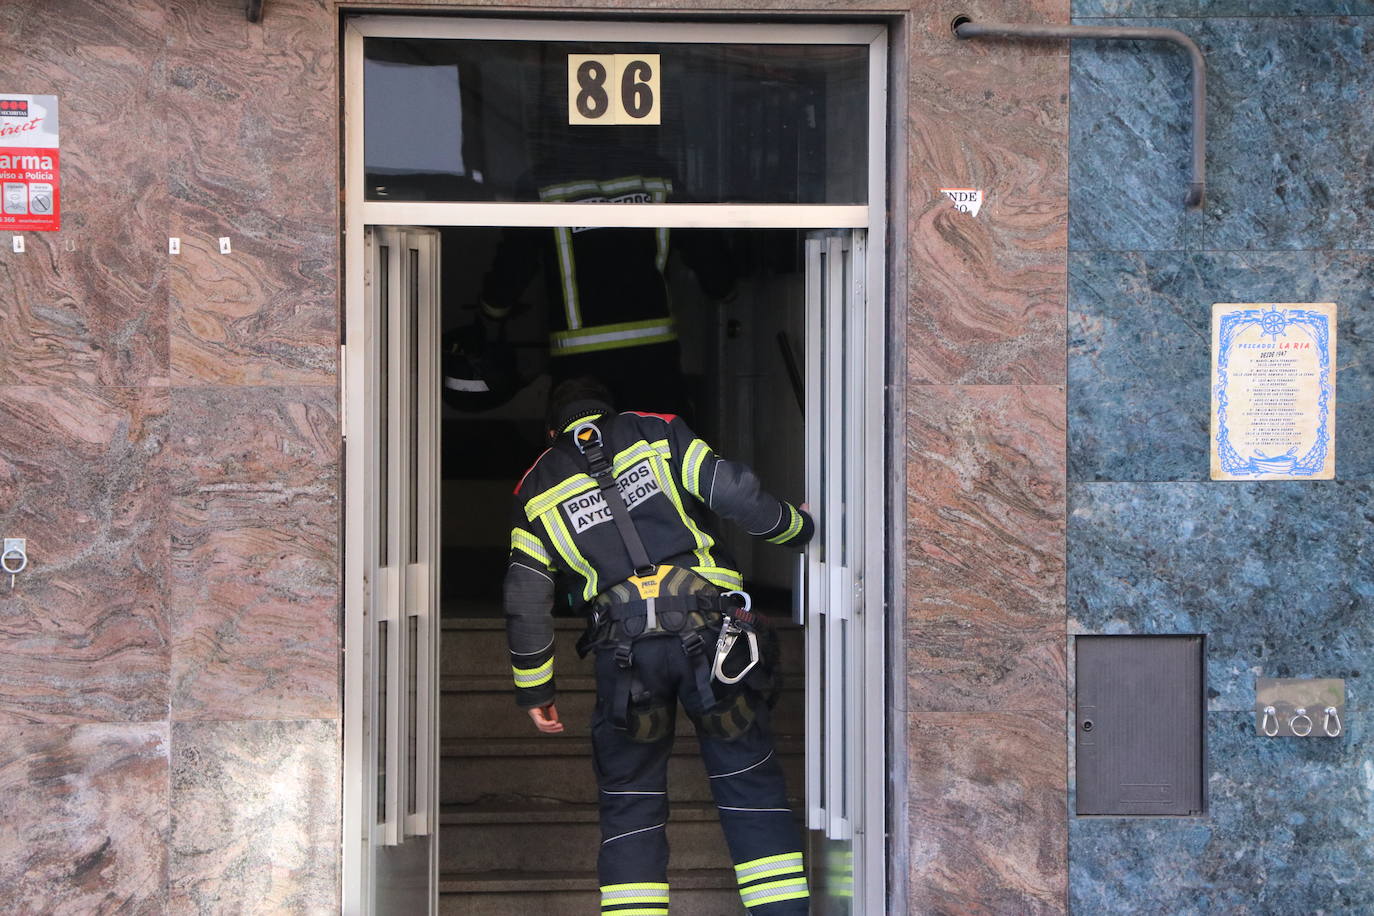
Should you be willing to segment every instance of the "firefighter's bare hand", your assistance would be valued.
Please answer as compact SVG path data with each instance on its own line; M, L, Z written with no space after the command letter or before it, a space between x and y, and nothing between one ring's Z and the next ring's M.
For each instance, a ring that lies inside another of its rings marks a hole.
M564 731L564 726L559 717L556 704L552 703L543 707L535 707L527 710L533 723L540 732L548 734L557 734Z

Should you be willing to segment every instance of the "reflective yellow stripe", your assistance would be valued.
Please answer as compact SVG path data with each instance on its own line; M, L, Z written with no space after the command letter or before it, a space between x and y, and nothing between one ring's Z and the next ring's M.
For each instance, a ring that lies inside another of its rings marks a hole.
M667 907L637 907L629 909L603 909L602 912L606 916L668 916L669 911Z
M639 321L600 325L583 328L579 326L570 326L570 330L550 332L549 338L552 355L567 355L646 345L674 340L677 336L671 318L666 317Z
M692 569L716 586L729 590L741 590L744 584L741 573L726 568L711 566L697 566Z
M695 439L689 446L683 461L684 483L685 488L690 494L699 499L704 499L700 489L700 473L702 465L711 449L702 439Z
M756 871L757 869L787 865L789 871L801 871L803 863L803 854L798 851L765 857L740 863L735 866L737 876L741 883L761 877Z
M618 476L630 468L633 464L646 459L656 459L660 457L660 453L647 443L637 442L616 455L613 460L613 472Z
M575 263L572 250L572 233L570 227L558 227L554 229L560 275L562 280L566 322L569 329L581 328L580 305L577 288Z
M551 558L539 540L531 533L519 528L513 528L511 535L511 547L522 551L548 568L551 564Z
M649 916L666 915L669 901L669 886L665 883L653 883L645 882L600 886L602 913L631 914L643 914ZM663 904L663 907L636 907L629 909L607 909L629 904Z
M656 453L651 458L651 463L662 487L669 497L677 511L683 524L694 538L697 546L694 552L700 566L714 566L714 560L709 552L715 541L697 526L683 506L681 493L666 462L661 456Z
M747 908L784 900L799 899L809 897L806 881L801 876L752 886L746 889L741 889L741 898Z
M791 515L790 522L787 528L780 534L772 538L767 539L769 543L777 544L781 544L785 543L795 536L801 531L803 524L802 518L799 512L789 504L786 505Z
M551 657L540 665L534 668L524 669L512 666L515 685L521 688L530 688L543 685L553 679L553 658Z
M589 475L580 473L572 476L539 494L526 504L525 511L527 518L532 521L563 501L597 486Z
M552 542L569 569L586 579L583 596L584 600L589 600L597 594L598 575L595 570L577 548L573 539L559 512L554 508L540 517L543 522Z
M664 884L644 887L638 887L623 885L601 888L602 906L606 907L615 904L622 904L669 903L668 885Z

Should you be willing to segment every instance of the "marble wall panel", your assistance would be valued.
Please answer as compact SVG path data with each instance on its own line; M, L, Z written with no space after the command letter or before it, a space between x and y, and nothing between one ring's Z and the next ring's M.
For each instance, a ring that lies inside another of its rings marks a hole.
M238 6L203 2L169 4L170 40L158 67L156 95L165 119L169 162L166 179L171 200L170 233L183 238L183 254L172 261L170 288L172 378L177 384L334 385L338 337L338 195L337 30L329 3L301 1L276 3L261 25L248 24ZM230 237L233 253L219 255L218 237Z
M172 711L176 719L325 718L338 715L339 602L338 587L338 439L336 394L332 389L177 389L173 395L172 630Z
M1013 58L941 54L920 58L910 69L908 131L909 174L908 255L908 372L911 383L1014 384L1063 384L1064 356L1067 145L1067 58L1053 53ZM986 197L978 217L958 213L938 191L943 187L983 188Z
M952 38L951 23L956 16L963 15L975 22L1021 22L1043 24L1061 24L1069 22L1070 0L967 0L954 6L935 4L910 5L912 47L922 54L963 54L971 56L990 56L998 58L1028 56L1040 57L1051 55L1068 56L1068 44L1063 42L1031 42L994 39L960 40Z
M34 722L66 723L165 719L167 712L167 488L165 462L168 397L161 389L8 387L0 398L0 534L26 538L30 564L11 593L8 576L0 584L0 725Z
M1215 302L1290 301L1336 301L1339 307L1337 362L1337 476L1343 480L1374 477L1374 369L1370 357L1374 331L1374 255L1359 252L1283 251L1265 252L1074 252L1070 259L1069 398L1069 480L1205 480L1209 478L1210 414L1211 305Z
M0 900L6 913L63 916L116 913L151 914L164 912L168 832L168 727L165 722L68 726L40 725L0 726L0 875Z
M1182 916L1214 916L1218 914L1350 914L1374 911L1374 846L1370 839L1374 791L1369 774L1374 745L1368 723L1353 720L1341 739L1269 739L1256 736L1251 712L1213 711L1207 716L1208 814L1205 818L1073 818L1070 823L1072 908L1075 913L1150 914L1167 913Z
M1184 51L1151 43L1076 43L1073 47L1070 188L1070 245L1077 250L1369 248L1374 245L1374 222L1366 217L1374 202L1374 120L1367 115L1374 88L1374 32L1347 18L1261 18L1111 20L1120 24L1178 26L1200 43L1208 57L1208 200L1203 211L1187 211L1179 204L1188 184L1190 92ZM1292 128L1302 124L1301 143L1294 140Z
M1064 390L1056 387L985 387L913 386L907 394L907 671L910 708L926 710L1062 710L1064 702Z
M1275 482L1267 483L1094 484L1074 486L1070 492L1068 589L1071 633L1207 633L1209 697L1212 710L1252 709L1255 676L1359 678L1374 667L1374 622L1367 611L1374 599L1374 484L1334 482Z
M287 721L174 723L171 736L171 819L167 913L178 914L219 914L228 907L237 913L270 914L281 913L326 914L339 913L340 758L338 721Z
M1232 17L1291 16L1331 16L1374 15L1374 0L1190 0L1186 4L1175 0L1072 0L1072 11L1075 19L1094 17L1156 17L1163 16L1188 19Z
M1066 912L1065 748L1063 715L1057 712L997 713L951 713L913 712L907 717L910 740L910 804L908 829L911 854L908 913L980 916L1058 914Z
M160 157L149 153L162 145L158 113L150 103L152 59L160 45L161 9L149 0L121 4L119 10L88 0L64 0L48 4L20 4L13 13L13 30L0 61L0 85L10 91L58 95L61 142L61 231L26 234L26 253L13 253L6 235L0 267L0 384L59 385L82 384L133 385L166 383L168 359L164 239L160 241L160 222L166 209Z

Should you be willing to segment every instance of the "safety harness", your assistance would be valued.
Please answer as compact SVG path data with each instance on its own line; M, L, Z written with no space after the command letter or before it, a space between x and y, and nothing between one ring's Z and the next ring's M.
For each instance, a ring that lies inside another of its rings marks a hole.
M587 629L577 646L579 656L612 645L618 674L610 706L612 724L619 730L628 730L631 705L647 703L651 696L634 673L634 645L642 639L677 634L693 668L702 709L709 710L718 702L710 681L714 678L727 686L736 684L760 668L757 630L764 622L751 611L749 594L741 591L721 591L692 570L651 562L619 487L598 426L586 420L573 429L573 439L604 499L635 571L627 580L602 593L593 603ZM725 661L742 636L750 646L750 662L733 675L725 673ZM713 660L704 657L711 635L717 635Z

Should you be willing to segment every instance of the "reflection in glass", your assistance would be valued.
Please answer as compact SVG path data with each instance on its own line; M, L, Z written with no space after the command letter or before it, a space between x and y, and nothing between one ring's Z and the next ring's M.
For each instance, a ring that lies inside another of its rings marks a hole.
M855 45L614 44L369 38L365 42L364 90L366 195L368 200L529 201L552 198L539 192L561 181L626 177L586 171L611 155L617 168L670 183L672 202L795 203L864 204L867 178L868 48ZM637 52L660 55L660 126L571 126L568 122L568 55Z
M376 815L378 824L384 824L387 819L387 790L388 742L388 690L389 668L388 621L378 621L378 631L375 645L377 653L377 713L375 723L375 732L377 763L377 807Z

